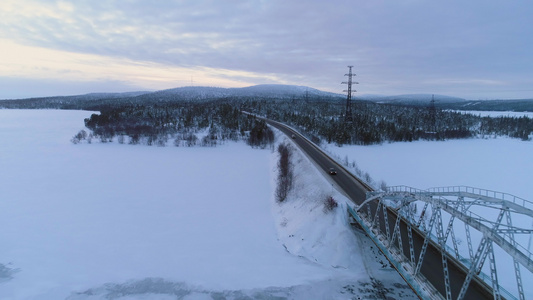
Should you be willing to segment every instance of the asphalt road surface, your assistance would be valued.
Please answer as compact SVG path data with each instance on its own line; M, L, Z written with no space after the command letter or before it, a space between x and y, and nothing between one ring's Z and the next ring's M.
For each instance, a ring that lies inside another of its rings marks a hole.
M297 132L285 125L281 123L266 119L263 119L270 125L276 128L288 136L293 138L294 142L307 154L322 171L329 174L329 168L335 168L337 174L331 177L344 193L348 197L356 204L362 203L366 198L366 192L371 190L371 188L359 180ZM431 242L428 246L421 269L421 272L426 278L445 298L446 296L442 262L442 257L437 245ZM450 282L452 299L456 299L464 281L467 271L463 266L452 257L448 256L448 265L450 276ZM464 299L493 299L492 290L488 285L476 277L474 277L471 282ZM424 240L423 233L413 227L413 241L415 252L416 261L418 261L419 254ZM409 248L407 230L407 225L402 220L400 224L404 253L409 253ZM388 210L389 225L392 232L396 219L396 215L392 210ZM385 222L381 219L380 224L384 233ZM374 213L376 205L374 204L371 209Z

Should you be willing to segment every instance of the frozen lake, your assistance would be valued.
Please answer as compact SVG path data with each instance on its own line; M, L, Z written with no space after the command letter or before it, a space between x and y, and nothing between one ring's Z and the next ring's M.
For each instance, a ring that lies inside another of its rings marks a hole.
M376 182L385 181L388 186L396 186L403 185L420 189L454 186L467 186L511 194L529 201L533 201L533 190L531 186L533 178L533 142L507 138L497 138L495 139L467 139L461 140L404 142L369 146L349 146L337 147L333 145L327 145L328 151L336 154L339 161L355 162L360 169L369 174ZM500 256L497 261L500 283L510 291L516 290L515 276L501 276L505 274L514 274L513 264L509 257ZM523 268L522 273L526 298L533 297L533 289L525 283L533 281L533 275ZM533 222L530 218L514 219L513 224L528 229L533 229ZM516 236L526 249L531 245L531 236L527 235ZM464 253L464 257L469 256L464 242L460 251ZM478 247L479 237L474 239L474 247ZM466 237L457 231L461 240L466 241ZM487 262L483 271L490 273ZM497 213L493 218L487 219L496 220Z
M189 299L210 299L214 297L272 297L279 294L298 299L321 297L341 298L348 293L370 293L374 291L359 292L355 285L370 282L369 277L379 278L388 284L402 286L403 282L392 269L381 270L372 253L364 253L368 241L359 241L346 224L344 209L325 216L317 199L322 193L308 193L307 186L332 192L330 184L303 160L299 165L307 171L299 171L298 183L304 194L294 194L286 206L280 206L273 201L275 168L274 153L269 149L263 150L253 149L243 143L230 143L214 148L154 147L113 143L73 144L69 140L83 127L83 119L92 113L81 111L36 110L0 110L0 190L0 299L174 299L179 296Z

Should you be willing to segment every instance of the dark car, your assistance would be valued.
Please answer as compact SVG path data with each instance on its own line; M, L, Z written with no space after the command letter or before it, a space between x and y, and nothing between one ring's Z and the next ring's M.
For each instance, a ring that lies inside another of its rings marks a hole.
M336 175L337 173L335 169L334 168L330 168L329 170L329 174L332 175Z

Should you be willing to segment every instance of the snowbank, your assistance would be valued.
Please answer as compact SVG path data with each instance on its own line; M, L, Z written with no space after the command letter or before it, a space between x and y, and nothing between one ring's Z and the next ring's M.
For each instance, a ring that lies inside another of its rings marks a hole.
M291 139L282 137L280 142L292 145L293 151L292 161L294 168L294 180L293 187L286 200L280 203L273 201L273 208L278 234L278 238L288 252L325 267L337 270L338 274L350 279L353 291L344 293L365 298L390 296L395 298L416 299L395 270L391 268L386 260L377 250L371 241L361 232L352 228L349 223L346 205L354 205L336 189L328 174L324 175L315 167L308 157L301 153ZM329 197L333 197L339 206L331 211L325 210L325 201ZM272 163L272 168L276 171L278 158L275 154ZM277 178L273 173L272 178Z

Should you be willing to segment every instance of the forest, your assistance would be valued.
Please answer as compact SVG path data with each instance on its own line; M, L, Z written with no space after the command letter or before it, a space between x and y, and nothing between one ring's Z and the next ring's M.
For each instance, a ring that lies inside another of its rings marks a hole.
M144 105L127 105L103 109L97 114L92 114L90 118L85 119L85 126L92 131L88 138L97 138L102 142L110 142L118 135L118 143L123 143L127 140L129 144L140 144L166 146L170 140L174 146L215 146L230 141L245 140L250 146L264 148L273 143L274 139L274 132L263 121L249 115L242 114L237 105L232 105L230 101L218 101L184 102ZM74 137L79 142L84 138L79 138Z
M207 101L141 105L131 105L101 110L100 114L94 114L84 122L86 127L103 140L110 140L115 136L128 136L131 144L142 142L149 145L166 145L169 139L173 139L176 146L213 146L224 141L245 139L251 146L266 147L273 139L273 135L264 122L241 112L248 112L292 125L316 143L324 143L368 145L389 142L425 140L443 140L464 138L506 136L529 141L533 128L533 120L526 117L502 117L494 118L428 108L387 105L359 101L353 103L353 122L345 123L343 102L323 101L310 102L287 100L216 99ZM205 132L201 139L196 137L199 132Z
M298 95L278 97L274 94L267 96L248 96L197 97L191 100L168 93L153 93L123 94L99 97L95 95L0 101L0 107L11 108L37 108L78 109L99 111L85 120L85 126L90 130L89 134L80 132L72 138L74 143L96 139L106 143L117 137L118 143L140 144L164 146L170 143L176 146L215 146L230 140L244 140L254 147L266 147L273 143L273 132L264 122L244 112L262 116L291 125L317 144L324 143L368 145L392 142L426 140L442 140L466 138L484 138L502 136L530 140L533 132L533 120L526 117L484 117L447 110L432 106L411 106L391 104L380 104L368 101L356 100L352 102L352 122L345 122L345 100L341 97L313 95Z

